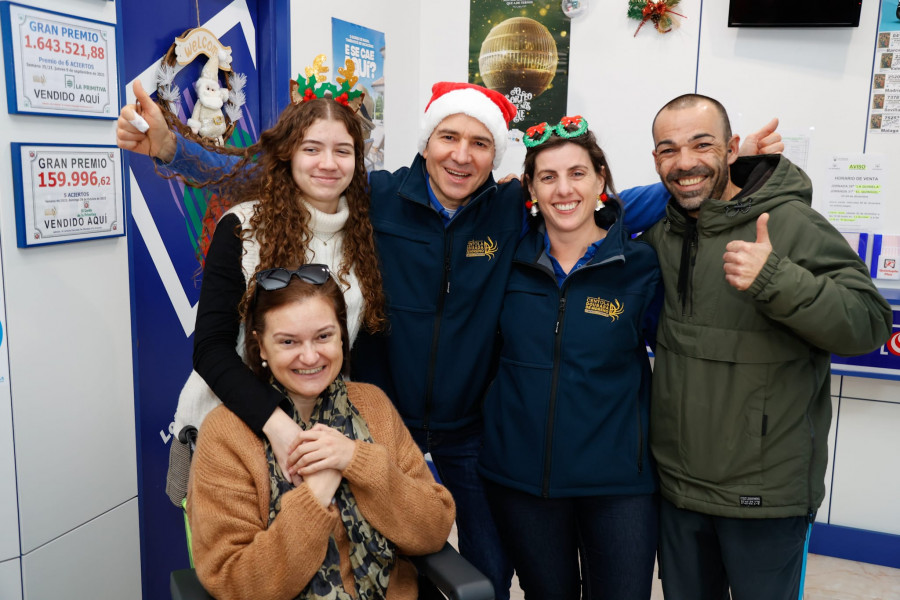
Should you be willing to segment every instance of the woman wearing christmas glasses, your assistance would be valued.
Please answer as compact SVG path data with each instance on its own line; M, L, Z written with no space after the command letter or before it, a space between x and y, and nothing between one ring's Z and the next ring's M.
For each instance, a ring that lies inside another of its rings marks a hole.
M607 162L584 118L564 117L558 125L543 123L527 130L523 188L532 217L530 230L518 245L499 324L503 340L498 374L485 400L485 442L480 461L482 475L488 480L487 493L504 546L510 554L526 598L571 599L583 597L624 599L649 599L656 546L657 514L655 473L648 447L650 369L645 342L654 334L661 288L657 258L651 246L629 239Z
M327 264L344 290L348 312L348 341L352 344L361 325L377 331L384 325L383 295L369 215L369 201L360 124L352 110L337 100L307 95L309 99L288 105L274 127L262 133L258 142L249 148L235 170L210 183L232 207L218 223L206 257L195 331L194 370L182 393L175 419L178 432L184 424L198 424L217 401L214 393L257 434L265 434L284 467L293 448L300 429L278 406L282 396L253 376L239 354L241 346L241 318L251 298L247 283L258 270L316 262Z
M192 545L198 577L217 599L417 598L416 569L400 555L418 555L440 550L447 538L456 512L449 491L434 482L423 456L388 398L374 385L344 382L350 345L345 295L324 264L305 264L297 270L269 269L258 272L245 322L245 358L260 384L275 392L286 414L302 429L298 472L285 477L266 438L259 438L235 413L223 406L214 409L203 422L193 463L187 509L192 525Z

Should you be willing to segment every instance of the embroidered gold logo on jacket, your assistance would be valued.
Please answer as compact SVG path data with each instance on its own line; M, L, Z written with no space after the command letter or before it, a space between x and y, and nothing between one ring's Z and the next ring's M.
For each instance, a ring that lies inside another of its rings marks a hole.
M487 257L490 261L499 248L499 245L488 236L487 241L479 240L470 240L467 244L466 257Z
M585 306L585 313L611 318L612 322L616 320L624 313L624 305L621 304L618 299L613 300L612 302L601 298L588 297Z

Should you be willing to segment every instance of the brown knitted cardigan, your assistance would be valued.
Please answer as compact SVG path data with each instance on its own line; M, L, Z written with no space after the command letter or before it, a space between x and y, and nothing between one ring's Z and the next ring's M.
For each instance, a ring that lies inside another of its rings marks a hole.
M220 405L207 416L201 428L191 470L187 509L193 533L193 552L198 578L216 599L295 599L324 561L329 535L334 534L339 548L344 587L354 598L356 594L349 559L349 541L335 506L323 507L304 483L282 496L281 512L267 528L270 499L270 479L262 442L233 412ZM349 397L367 423L374 443L356 442L355 453L343 476L349 483L361 511L370 524L397 545L400 554L421 555L439 550L447 538L456 514L451 494L434 480L421 453L390 401L380 389L369 384L347 383ZM387 593L388 600L414 599L417 595L415 568L401 556L392 572Z

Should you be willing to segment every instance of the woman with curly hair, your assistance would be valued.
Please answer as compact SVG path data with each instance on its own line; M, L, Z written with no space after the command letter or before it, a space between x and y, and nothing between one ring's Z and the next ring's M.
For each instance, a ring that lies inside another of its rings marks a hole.
M242 344L241 316L248 311L251 297L247 287L256 272L276 267L296 268L306 263L324 263L334 272L346 298L350 344L361 326L377 331L385 325L383 291L369 216L368 187L363 159L363 140L359 122L351 109L331 99L324 98L288 105L273 128L264 131L257 143L249 147L233 170L210 183L231 207L218 223L206 257L196 323L193 362L195 370L212 391L257 434L263 433L270 441L280 464L284 467L300 428L278 405L284 397L253 375L239 354ZM205 385L193 374L181 396L197 394L192 386ZM187 416L180 400L176 421L199 422L195 415Z

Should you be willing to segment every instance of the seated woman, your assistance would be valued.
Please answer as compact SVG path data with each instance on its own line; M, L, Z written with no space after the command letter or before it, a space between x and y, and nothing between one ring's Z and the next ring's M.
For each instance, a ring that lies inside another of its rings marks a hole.
M404 599L417 597L416 571L402 555L419 555L437 551L445 544L456 513L450 492L434 481L421 453L388 398L374 385L344 382L349 346L345 297L325 264L307 264L294 271L279 268L260 271L255 278L256 292L245 320L247 361L256 376L273 386L283 397L282 407L301 427L296 474L287 479L279 467L267 438L258 436L226 406L216 407L202 423L192 466L187 508L193 531L192 547L198 578L219 599L368 598Z

